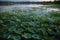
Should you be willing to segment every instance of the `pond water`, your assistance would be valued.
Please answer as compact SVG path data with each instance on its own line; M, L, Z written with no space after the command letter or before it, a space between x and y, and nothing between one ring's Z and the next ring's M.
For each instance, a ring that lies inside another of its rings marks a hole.
M43 6L45 5L37 4L16 4L12 5L4 5L0 6L0 8L7 8L18 7L38 7Z
M60 12L60 8L49 7L51 6L55 6L53 5L48 5L36 4L16 4L12 5L4 5L0 6L0 12L5 11L9 11L13 9L16 11L20 9L26 10L28 13L28 10L30 10L34 11L36 14L37 12L40 13L41 12L46 13L54 11L56 11ZM37 8L35 12L34 10L32 8L34 7Z

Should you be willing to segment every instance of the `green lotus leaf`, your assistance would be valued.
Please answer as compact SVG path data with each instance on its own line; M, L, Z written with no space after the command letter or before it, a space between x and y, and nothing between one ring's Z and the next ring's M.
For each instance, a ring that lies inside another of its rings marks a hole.
M40 39L40 36L38 34L34 34L33 33L32 38L36 39Z
M29 33L25 33L21 36L27 39L31 38L33 36Z
M18 8L10 10L7 12L1 12L0 15L0 38L5 38L4 39L5 40L5 39L8 40L59 40L60 38L60 12L54 11L56 12L52 11L51 13L49 12L48 11L48 15L45 10L49 9L44 7L42 8L36 8L32 7L34 8L18 9L20 8L16 9ZM3 11L3 10L2 9L2 11ZM37 14L38 14L38 15L37 16ZM2 39L2 40L3 40L3 39Z
M3 23L2 19L1 21L0 19L0 24Z
M9 40L9 38L15 40L21 40L21 37L19 36L13 35L9 35L8 38Z
M24 32L24 29L21 28L17 29L16 28L12 30L14 31L14 32L18 34L22 34L20 33Z

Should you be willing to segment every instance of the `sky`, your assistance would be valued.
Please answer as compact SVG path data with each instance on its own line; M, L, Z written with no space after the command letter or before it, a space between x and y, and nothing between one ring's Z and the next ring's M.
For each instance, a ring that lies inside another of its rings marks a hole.
M17 2L22 1L51 1L49 0L0 0L1 1L13 1ZM53 1L55 0L50 0Z

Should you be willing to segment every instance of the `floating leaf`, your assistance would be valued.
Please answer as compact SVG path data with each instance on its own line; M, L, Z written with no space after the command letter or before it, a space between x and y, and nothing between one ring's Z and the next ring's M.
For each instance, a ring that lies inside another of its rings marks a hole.
M40 36L38 34L34 34L33 33L32 38L36 39L40 39Z
M31 34L29 33L25 33L21 36L27 39L31 38Z

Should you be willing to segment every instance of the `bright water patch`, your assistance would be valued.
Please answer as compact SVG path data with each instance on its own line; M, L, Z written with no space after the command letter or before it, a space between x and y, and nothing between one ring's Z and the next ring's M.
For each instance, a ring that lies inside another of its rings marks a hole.
M5 11L17 13L21 13L28 14L32 13L40 15L43 14L49 14L47 13L55 11L56 13L56 11L60 12L60 7L59 9L57 8L56 8L47 7L52 5L47 5L35 4L15 4L13 5L6 5L0 6L0 12L5 12Z

